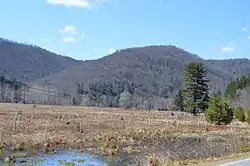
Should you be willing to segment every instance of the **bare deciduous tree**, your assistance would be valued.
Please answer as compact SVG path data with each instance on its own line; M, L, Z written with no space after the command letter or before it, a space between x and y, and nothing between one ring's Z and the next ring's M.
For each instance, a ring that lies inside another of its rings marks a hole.
M250 87L240 90L237 91L237 97L233 102L234 105L239 106L245 109L250 109Z

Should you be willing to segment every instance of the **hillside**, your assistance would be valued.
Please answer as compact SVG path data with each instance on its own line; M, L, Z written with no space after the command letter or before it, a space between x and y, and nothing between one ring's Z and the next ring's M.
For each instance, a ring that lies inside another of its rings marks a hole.
M236 79L230 82L227 86L225 90L225 96L231 98L232 102L235 106L239 106L245 109L249 109L250 107L250 74L247 74L249 75L239 77Z
M19 80L26 82L35 80L44 77L48 76L54 73L57 73L80 63L80 62L68 57L58 55L36 46L29 45L18 43L0 38L0 75L2 75L10 78L13 77Z
M217 60L208 60L208 62L214 65L218 66L228 72L231 73L235 76L248 75L250 70L249 61L249 59L243 58L241 59L233 59Z
M132 92L143 96L148 95L154 95L167 97L175 95L177 91L183 84L183 79L182 74L184 69L184 65L193 61L202 62L205 66L208 72L208 76L211 81L210 86L219 89L224 90L226 84L237 76L245 75L246 73L250 73L250 60L245 59L219 60L205 60L182 49L170 45L168 46L149 46L145 47L124 49L110 55L97 60L86 61L77 66L70 68L59 73L56 73L42 79L36 80L36 83L44 85L48 82L68 92L73 92L76 90L75 81L82 81L87 87L91 83L96 83L99 89L104 87L107 88L107 82L109 82L115 86L120 86L120 90L126 88Z
M134 96L139 96L145 98L149 96L155 96L167 98L172 97L176 94L178 90L183 84L183 78L182 74L184 69L184 65L194 61L203 63L208 71L208 77L211 81L210 88L224 90L226 84L238 77L250 73L250 60L246 59L210 60L205 60L194 54L188 52L180 48L171 45L165 46L152 46L132 48L123 49L105 57L96 60L82 61L78 61L71 58L55 54L39 47L35 46L17 43L0 38L0 74L10 78L14 77L21 81L25 81L31 85L35 85L39 87L52 88L57 88L58 92L68 92L75 95L77 88L76 83L84 83L81 86L81 93L89 96L93 95L93 100L98 103L100 98L107 97L117 100L123 91L127 91Z

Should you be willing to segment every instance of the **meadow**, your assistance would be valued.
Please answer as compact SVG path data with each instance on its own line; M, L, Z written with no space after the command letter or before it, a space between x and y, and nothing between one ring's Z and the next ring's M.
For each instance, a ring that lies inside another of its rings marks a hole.
M35 155L39 152L55 154L58 149L63 149L71 148L79 150L82 153L88 153L103 156L114 165L145 165L155 166L158 165L192 165L211 161L225 157L233 157L250 151L250 126L246 123L242 123L235 120L229 125L226 126L222 125L218 126L210 124L205 121L203 116L192 116L191 114L183 112L123 109L119 108L100 108L82 107L60 106L9 104L0 104L0 155L15 152L26 152L31 155Z

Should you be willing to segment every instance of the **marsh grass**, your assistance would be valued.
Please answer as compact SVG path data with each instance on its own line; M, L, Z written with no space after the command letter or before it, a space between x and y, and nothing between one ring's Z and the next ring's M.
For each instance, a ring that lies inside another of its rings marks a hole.
M157 156L162 156L172 161L177 160L184 160L202 158L206 158L210 156L218 156L238 153L239 149L245 149L241 151L248 151L247 147L244 148L244 144L250 139L250 127L237 125L229 126L218 126L207 124L203 117L195 116L182 112L178 112L138 111L124 109L106 108L65 107L55 106L45 106L37 105L34 107L31 105L9 104L0 104L1 108L0 115L0 125L5 132L4 142L20 150L27 151L33 154L42 151L46 153L53 152L56 148L65 147L70 147L78 149L87 149L92 152L108 156L108 157L123 156L123 154L130 154L141 157L145 160L142 156L146 156L153 153ZM200 139L201 143L194 135L199 136L205 139ZM201 156L196 154L201 152ZM245 139L238 140L242 137ZM200 144L200 148L196 146ZM186 148L180 148L181 146Z
M0 133L0 157L4 155L5 150L4 141L4 128L1 128Z

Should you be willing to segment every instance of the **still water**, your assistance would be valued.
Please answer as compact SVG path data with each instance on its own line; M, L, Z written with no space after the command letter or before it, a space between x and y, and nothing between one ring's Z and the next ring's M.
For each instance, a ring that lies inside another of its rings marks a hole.
M82 155L81 153L77 152L58 152L58 153L51 155L40 155L29 157L24 156L26 155L21 156L20 154L16 154L16 161L14 164L10 164L4 161L4 159L0 159L0 166L108 166L104 159L100 157L92 156L90 154L86 154ZM11 155L15 156L15 153Z

